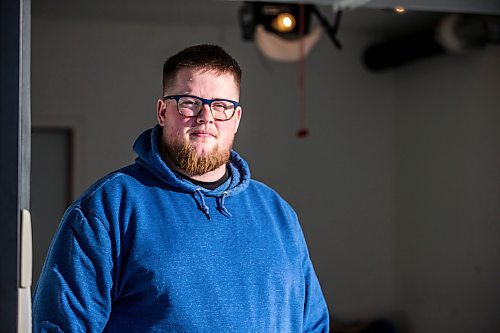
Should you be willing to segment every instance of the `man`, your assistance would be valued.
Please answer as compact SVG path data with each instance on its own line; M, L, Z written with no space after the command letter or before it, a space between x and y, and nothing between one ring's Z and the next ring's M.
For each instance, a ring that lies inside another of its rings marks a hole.
M66 212L51 246L34 295L33 313L34 332L327 332L329 324L328 310L310 260L302 232L293 209L271 189L251 179L247 163L231 149L241 118L242 108L239 102L241 71L237 62L218 46L201 45L188 48L168 59L164 65L163 96L157 103L158 125L140 135L133 147L138 156L135 163L108 175L89 188Z

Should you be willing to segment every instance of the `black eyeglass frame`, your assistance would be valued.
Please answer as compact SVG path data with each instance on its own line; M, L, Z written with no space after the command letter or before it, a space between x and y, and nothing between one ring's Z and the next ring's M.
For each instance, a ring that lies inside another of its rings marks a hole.
M232 100L219 98L213 99L205 99L198 96L192 95L169 95L163 97L164 100L171 99L176 100L176 105L178 113L182 116L187 118L198 117L202 109L205 104L209 105L210 112L216 121L226 121L230 120L234 116L236 112L236 108L240 106L239 102ZM187 116L181 113L179 106L179 100L184 97L195 98L202 102L200 109L197 114L191 116ZM225 119L221 119L215 118L212 108L212 102L222 101L231 103L234 105L234 109L233 113L230 117Z

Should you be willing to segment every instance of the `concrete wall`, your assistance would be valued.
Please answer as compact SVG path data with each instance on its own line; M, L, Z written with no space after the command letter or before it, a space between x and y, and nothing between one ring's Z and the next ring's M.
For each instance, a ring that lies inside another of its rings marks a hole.
M277 189L297 210L308 242L312 258L333 315L340 320L382 316L402 319L408 332L482 332L498 331L500 325L493 312L499 308L498 257L500 240L498 219L499 179L497 94L500 76L498 50L460 57L436 58L383 74L372 74L363 68L360 61L363 48L378 38L370 32L342 30L340 36L345 48L340 53L324 35L307 59L306 72L307 122L311 135L305 140L297 139L298 113L297 65L272 62L261 57L253 43L242 43L238 27L203 23L192 25L128 20L37 16L33 13L32 70L33 126L69 126L75 130L74 197L104 174L134 160L131 144L141 131L155 124L155 103L161 92L161 66L166 57L193 43L214 43L222 45L239 61L244 70L241 101L245 109L235 148L249 161L253 176ZM59 223L55 221L38 221L33 217L33 223Z
M397 181L396 194L396 266L398 286L397 293L398 306L405 315L411 332L498 332L500 328L500 266L499 261L500 247L500 111L498 98L500 90L500 48L491 47L484 50L461 55L444 56L427 60L399 70L396 76Z

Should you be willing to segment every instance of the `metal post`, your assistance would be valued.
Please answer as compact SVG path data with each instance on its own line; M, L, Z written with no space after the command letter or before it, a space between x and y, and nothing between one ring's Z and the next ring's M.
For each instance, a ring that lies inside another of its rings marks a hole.
M29 210L30 137L30 22L30 0L0 0L0 264L0 332L16 332L22 325L27 331L31 324L25 321L23 325L18 324L18 308L21 304L18 299L19 287L30 283L25 279L21 281L21 273L29 275L29 265L25 265L22 272L20 263L21 245L21 210ZM24 228L30 229L25 221Z

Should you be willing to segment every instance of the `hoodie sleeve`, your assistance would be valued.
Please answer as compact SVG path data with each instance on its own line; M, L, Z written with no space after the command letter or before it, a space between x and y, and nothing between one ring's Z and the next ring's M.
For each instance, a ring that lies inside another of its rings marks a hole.
M304 323L303 332L325 333L329 332L329 315L327 305L322 293L319 282L314 271L311 261L310 261L309 256L306 261L304 269L306 286L306 290L304 310Z
M113 269L112 248L109 233L109 226L92 213L86 215L78 208L73 207L65 215L53 240L33 298L33 332L102 332L108 319L111 308L111 293L113 277Z
M301 238L304 252L303 263L303 269L306 289L305 294L303 329L303 333L325 333L329 332L329 314L327 305L325 300L317 277L314 270L302 232L301 233Z

